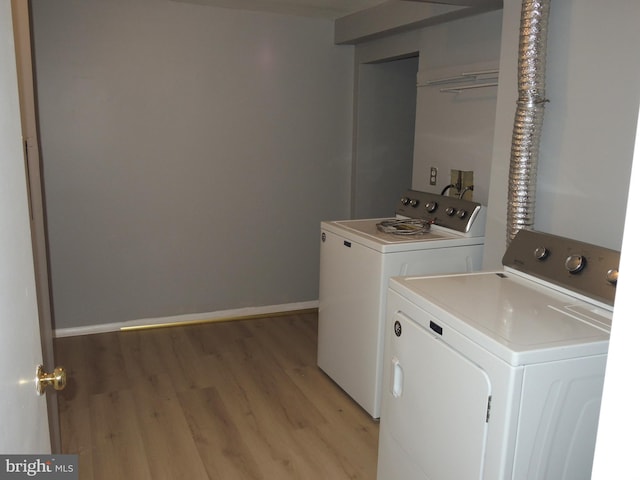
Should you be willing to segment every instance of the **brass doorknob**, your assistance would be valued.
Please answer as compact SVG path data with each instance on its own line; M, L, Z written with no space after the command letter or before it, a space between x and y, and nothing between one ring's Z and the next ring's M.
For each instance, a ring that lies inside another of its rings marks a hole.
M36 388L38 395L43 395L47 386L52 386L56 390L61 390L65 388L66 384L66 372L64 367L56 367L52 373L46 373L43 366L39 365L37 368L36 379Z

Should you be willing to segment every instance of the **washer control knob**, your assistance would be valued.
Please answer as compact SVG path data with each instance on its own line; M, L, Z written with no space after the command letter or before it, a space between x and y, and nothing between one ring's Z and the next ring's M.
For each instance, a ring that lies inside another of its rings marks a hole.
M607 282L613 285L617 285L618 275L618 269L609 269L606 274L606 278Z
M573 254L568 257L565 261L565 267L568 271L568 272L572 274L576 274L583 270L586 265L586 259L584 256L577 254Z
M426 210L430 213L434 212L438 207L438 203L434 201L429 201L425 206Z
M409 204L410 200L410 199L406 197L402 197L400 201L404 206L405 204L405 206Z
M453 216L456 212L455 208L453 207L448 207L445 209L445 213L449 216Z
M457 216L458 218L463 219L467 217L468 213L466 210L462 209L460 209L459 211L458 209Z
M410 206L415 208L416 207L418 206L419 202L419 200L415 199L411 199L409 202Z
M549 255L549 250L545 247L543 246L539 246L541 247L537 247L534 251L534 257L539 260L545 260Z

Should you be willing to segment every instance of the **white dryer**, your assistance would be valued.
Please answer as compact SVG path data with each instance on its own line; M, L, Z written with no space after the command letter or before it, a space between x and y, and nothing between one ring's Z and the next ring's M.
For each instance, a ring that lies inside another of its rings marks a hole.
M512 241L503 259L503 271L391 279L387 307L383 392L377 480L505 480L582 480L590 478L605 370L619 258L618 252L560 237L522 229Z
M399 275L411 275L474 271L481 268L484 240L485 210L483 206L475 202L423 192L409 190L397 204L395 219L370 219L321 222L318 346L318 366L374 418L380 417L384 318L389 277ZM417 228L411 220L420 220Z

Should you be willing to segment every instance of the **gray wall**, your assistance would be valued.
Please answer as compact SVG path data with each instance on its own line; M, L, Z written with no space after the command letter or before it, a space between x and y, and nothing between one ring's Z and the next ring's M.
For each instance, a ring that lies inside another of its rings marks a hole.
M550 101L546 107L540 150L535 229L617 249L621 248L630 169L632 160L638 101L640 94L640 58L637 53L640 37L637 21L640 16L640 2L633 0L606 2L594 0L565 0L551 3L549 26L546 93ZM501 74L497 106L484 263L486 268L499 267L506 244L506 210L508 169L515 104L517 96L516 75L520 0L505 0L500 66Z
M474 183L473 200L487 205L488 196L497 91L496 87L469 90L458 93L444 93L439 90L455 85L425 85L425 81L453 77L464 72L476 72L499 68L502 11L494 11L427 28L421 30L420 49L420 65L414 154L413 187L419 190L438 193L451 182L450 169L474 171ZM438 177L436 186L429 185L430 167L438 168ZM464 198L472 198L467 193Z
M355 122L357 126L355 136L356 153L354 157L352 190L352 217L357 218L376 218L393 216L399 199L411 185L416 107L416 76L419 58L413 57L357 65L357 116Z
M367 85L359 79L364 68L379 68L378 62L391 58L419 54L418 74L408 86L417 97L415 109L415 131L405 143L414 151L407 171L411 172L411 184L403 186L438 193L450 182L450 169L473 170L475 183L474 200L487 204L494 131L494 121L497 92L496 87L455 95L439 93L439 87L414 87L424 79L432 79L455 75L463 71L499 66L502 12L498 10L369 41L357 44L356 49L357 88L355 96L359 104L371 96L362 88ZM355 114L357 130L354 157L354 187L352 194L354 206L363 201L358 191L360 176L366 176L370 151L363 144L370 138L362 135L361 113L357 108ZM437 186L429 185L430 166L435 166L439 172ZM387 196L388 208L393 209L397 195ZM392 209L388 211L371 216L392 215ZM354 209L357 216L362 216L358 209ZM371 137L379 141L378 134Z
M34 0L33 5L42 141L50 237L54 306L57 329L154 317L313 301L317 298L318 221L348 217L350 204L354 67L352 46L333 46L333 22L198 6L167 1ZM619 249L621 242L640 80L640 63L634 50L640 35L634 25L640 6L635 0L616 1L615 7L593 0L552 2L547 85L548 103L541 147L536 228ZM493 12L357 45L355 64L419 51L421 75L472 63L499 60L500 73L491 159L471 161L480 193L484 188L489 208L485 268L499 267L505 244L508 159L516 95L515 79L520 0L506 0L504 12ZM431 160L417 156L429 146L417 138L424 133L418 126L413 184L419 188ZM440 172L462 167L459 157L442 155Z
M56 0L33 0L35 51L55 322L56 329L114 323L145 318L317 301L319 221L348 216L350 171L353 47L333 45L333 21L217 8L160 0Z
M640 59L635 51L640 41L640 33L635 24L640 15L640 3L635 0L625 0L609 3L592 0L564 0L551 2L547 71L547 92L550 102L546 107L537 184L538 192L535 228L617 249L621 245L636 118L635 107L640 96ZM413 187L437 192L444 186L451 168L474 169L476 185L474 198L488 205L487 239L484 268L499 268L506 244L506 219L507 185L512 128L517 96L516 79L520 0L505 0L503 10L423 28L419 32L420 78L436 78L461 66L498 62L500 77L493 114L490 101L486 103L486 124L475 130L467 129L453 141L447 138L446 130L438 118L451 112L418 91L413 177ZM405 53L414 48L415 36L409 32L358 45L356 54L370 50L402 52L398 45L405 45ZM439 183L435 188L427 184L429 168L432 164L440 169ZM454 108L464 111L459 98L451 98ZM456 122L455 116L449 115L447 121ZM471 152L483 154L472 158ZM439 135L434 126L443 130Z

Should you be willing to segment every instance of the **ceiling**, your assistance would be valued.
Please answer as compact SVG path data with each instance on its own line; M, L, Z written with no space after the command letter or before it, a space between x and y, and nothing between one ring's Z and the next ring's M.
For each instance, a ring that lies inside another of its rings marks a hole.
M331 18L335 19L388 2L390 0L173 0L179 2L255 11L264 11L304 16ZM441 3L468 6L482 4L485 0L404 0L428 3Z

